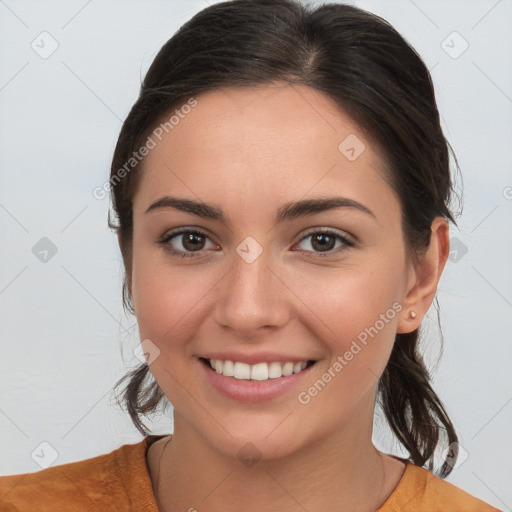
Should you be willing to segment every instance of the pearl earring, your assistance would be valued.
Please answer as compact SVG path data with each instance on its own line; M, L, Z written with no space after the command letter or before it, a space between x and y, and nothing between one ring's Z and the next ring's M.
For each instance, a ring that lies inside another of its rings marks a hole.
M412 310L409 312L409 316L411 319L415 319L417 315L416 311Z

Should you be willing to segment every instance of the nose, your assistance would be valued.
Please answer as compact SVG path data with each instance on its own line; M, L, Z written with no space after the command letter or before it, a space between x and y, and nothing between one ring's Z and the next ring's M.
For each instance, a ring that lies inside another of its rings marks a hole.
M230 330L236 339L252 340L262 333L275 330L285 325L289 318L289 305L287 301L288 291L285 284L279 279L276 271L270 267L265 251L255 261L248 263L236 254L234 254L232 267L219 284L220 290L215 308L215 320L220 327Z

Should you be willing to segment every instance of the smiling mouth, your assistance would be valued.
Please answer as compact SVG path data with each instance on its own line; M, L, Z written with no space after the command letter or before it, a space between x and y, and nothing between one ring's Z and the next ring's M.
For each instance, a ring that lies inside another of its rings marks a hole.
M251 365L240 362L226 360L226 361L210 359L199 357L200 361L211 370L226 377L229 377L240 380L249 380L264 381L283 377L287 377L301 372L305 369L315 364L316 360L311 360L294 363L290 362L281 363L277 362L266 363L264 362Z

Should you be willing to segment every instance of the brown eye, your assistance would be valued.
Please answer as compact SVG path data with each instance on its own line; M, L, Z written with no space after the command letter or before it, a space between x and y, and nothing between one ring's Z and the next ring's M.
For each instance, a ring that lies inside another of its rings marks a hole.
M346 237L334 231L312 231L299 242L299 246L302 251L312 253L317 256L329 256L337 253L355 245L356 244Z
M203 249L208 249L207 245L209 242L211 248L218 248L218 246L212 242L207 234L197 230L198 229L180 229L180 230L164 235L157 243L161 245L169 252L173 255L179 255L180 257L199 256L204 252Z
M199 250L203 248L205 244L205 238L203 235L196 233L188 233L186 234L182 234L182 244L185 249L191 251L195 251Z
M311 244L314 249L322 252L332 250L334 247L336 242L335 238L330 235L321 233L314 235L311 239Z

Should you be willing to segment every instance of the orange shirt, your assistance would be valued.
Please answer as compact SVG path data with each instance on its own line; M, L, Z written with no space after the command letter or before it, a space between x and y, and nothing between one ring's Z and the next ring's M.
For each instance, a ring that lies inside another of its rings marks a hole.
M137 444L124 445L110 453L81 461L50 467L39 472L0 477L0 512L76 512L81 511L108 512L112 511L158 512L146 461L147 450L153 442L166 436L149 436ZM427 470L414 465L404 459L399 459L407 465L403 475L393 492L377 512L499 512L499 510L470 495L459 488L437 477Z

